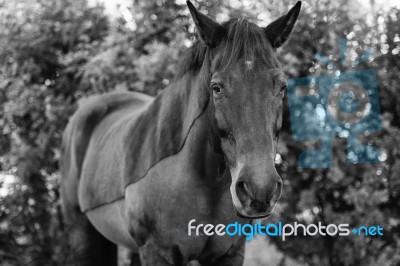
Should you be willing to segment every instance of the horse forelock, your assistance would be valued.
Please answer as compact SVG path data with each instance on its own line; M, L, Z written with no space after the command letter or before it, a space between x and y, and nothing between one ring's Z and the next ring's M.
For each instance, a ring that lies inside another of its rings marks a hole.
M271 65L271 59L273 54L273 50L265 34L264 30L248 20L244 18L236 18L224 23L224 25L227 29L227 34L222 44L223 55L219 64L219 68L225 68L232 64L237 63L241 58L247 64L247 70L251 70L255 60L257 59L261 60L264 64Z
M217 49L221 54L216 66L218 69L222 69L236 63L241 59L243 59L247 66L247 70L251 70L255 60L258 59L264 63L272 67L276 64L273 62L273 49L266 36L264 29L259 27L245 18L234 18L222 24L225 30L223 38ZM179 77L190 71L196 72L202 67L207 55L207 46L200 41L197 41L188 51L181 62L177 75Z

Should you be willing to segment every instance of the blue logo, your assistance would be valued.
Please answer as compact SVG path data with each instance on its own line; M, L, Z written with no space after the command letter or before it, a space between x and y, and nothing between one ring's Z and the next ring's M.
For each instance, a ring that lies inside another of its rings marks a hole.
M353 228L350 232L350 228L349 224L331 224L325 225L320 222L316 224L305 224L294 222L294 224L283 224L283 222L263 224L259 221L256 223L248 224L250 223L242 224L236 221L227 225L221 224L214 225L212 224L202 224L202 223L195 225L196 219L193 219L188 222L188 236L211 236L215 235L222 236L228 235L229 236L245 236L248 241L252 239L257 235L273 237L281 237L282 241L285 241L288 236L317 236L315 235L323 236L349 236L351 231L356 236L384 236L384 229L380 225L374 226L361 226L358 228Z
M379 163L380 150L370 145L361 143L359 137L363 135L380 131L382 127L380 112L376 72L371 69L346 72L337 71L331 74L298 78L288 80L288 99L293 139L297 141L318 141L318 149L304 151L298 158L299 167L306 168L330 168L332 163L332 142L335 137L347 138L347 162L355 164L366 163ZM342 60L342 64L345 64L345 52L347 45L347 41L341 41L340 44ZM319 61L335 67L329 60L320 53L315 56ZM372 54L368 51L351 65L355 66Z

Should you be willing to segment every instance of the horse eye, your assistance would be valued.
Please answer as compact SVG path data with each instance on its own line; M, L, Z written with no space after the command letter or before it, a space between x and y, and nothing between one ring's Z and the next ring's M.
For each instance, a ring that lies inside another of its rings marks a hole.
M279 95L279 96L283 98L285 95L286 89L287 91L287 85L286 84L284 85L280 88Z
M216 98L220 98L222 95L221 87L217 84L213 83L212 85L211 83L211 87L213 91L213 93Z

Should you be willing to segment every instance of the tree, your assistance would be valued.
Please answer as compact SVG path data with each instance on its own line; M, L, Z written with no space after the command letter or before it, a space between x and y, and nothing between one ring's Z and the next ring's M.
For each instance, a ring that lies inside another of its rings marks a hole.
M71 104L76 100L78 87L74 87L79 81L79 72L83 61L67 59L72 58L77 59L81 53L90 54L103 39L108 30L108 22L100 7L88 8L85 1L67 1L57 2L37 1L15 2L3 1L1 5L0 56L0 85L2 96L0 122L2 126L1 168L18 177L18 179L8 196L2 199L0 221L2 225L0 232L0 260L4 263L12 265L47 265L62 264L65 257L62 252L65 246L62 233L58 228L62 225L59 212L57 166L57 152L62 130L73 108Z
M381 164L353 165L346 163L346 139L335 139L333 149L333 166L329 169L301 169L296 166L298 156L303 150L315 148L312 144L294 142L291 136L290 124L286 122L281 137L282 141L279 150L282 157L282 162L279 167L284 180L284 191L280 210L274 220L286 223L301 222L306 224L311 223L333 224L348 223L351 228L363 225L381 225L385 231L384 237L297 237L290 238L285 242L273 238L274 243L286 254L310 265L394 265L400 262L397 252L399 245L399 193L397 169L398 150L392 145L398 141L398 112L395 88L399 83L399 77L395 74L398 67L398 48L399 14L397 9L393 9L388 13L369 14L373 19L372 23L367 23L360 7L352 7L343 2L317 1L304 9L292 39L281 52L281 62L290 77L296 77L332 73L336 70L319 63L314 57L317 51L326 54L336 65L340 65L339 38L346 38L350 44L347 53L354 56L353 61L369 48L374 49L374 58L361 64L356 70L371 68L376 70L378 74L380 101L383 124L383 130L376 134L367 136L365 141L380 148L382 152ZM355 70L350 67L341 67L342 72ZM290 121L287 109L285 121Z
M0 261L6 265L62 265L67 262L65 236L59 204L59 178L57 161L61 134L69 118L82 100L91 95L114 90L134 90L157 96L173 79L180 56L198 39L184 1L167 0L157 1L133 1L131 10L136 28L128 27L124 18L109 22L101 6L89 7L85 0L35 1L0 1L0 169L14 176L16 180L5 198L0 195ZM385 236L377 238L335 237L293 237L284 242L276 238L270 239L284 254L298 261L312 265L392 265L399 264L399 207L400 169L399 148L400 108L398 102L400 31L399 8L385 11L346 1L305 1L292 38L278 53L283 70L289 78L330 73L334 70L314 59L317 52L325 53L336 65L340 65L338 39L345 38L349 43L348 54L356 58L369 48L374 49L374 57L359 65L357 69L373 68L377 71L383 127L381 132L366 137L365 141L373 143L383 151L380 164L372 165L350 165L346 163L345 139L336 139L334 143L333 167L329 169L302 169L297 167L297 157L303 150L312 148L313 144L296 142L292 139L289 114L286 103L285 117L278 150L281 157L277 167L284 180L283 195L275 214L268 221L315 223L348 223L352 226L380 224L385 229ZM296 2L291 0L279 1L199 1L195 2L199 9L221 22L233 16L244 15L263 27L284 13ZM350 67L341 67L342 72L349 71Z

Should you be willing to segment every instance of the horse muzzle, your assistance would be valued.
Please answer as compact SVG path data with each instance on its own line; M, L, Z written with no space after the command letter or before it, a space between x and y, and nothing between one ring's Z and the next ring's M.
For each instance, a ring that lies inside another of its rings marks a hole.
M268 217L272 212L281 195L282 187L282 182L280 177L277 173L273 178L268 178L258 182L256 180L244 177L240 177L231 187L231 191L233 202L237 215L243 218L250 218L252 219Z

